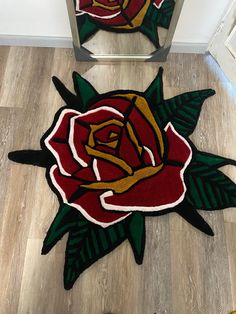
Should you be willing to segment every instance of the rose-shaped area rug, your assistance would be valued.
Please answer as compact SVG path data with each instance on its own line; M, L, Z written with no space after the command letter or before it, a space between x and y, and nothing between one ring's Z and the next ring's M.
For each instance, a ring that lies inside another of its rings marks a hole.
M97 260L110 252L127 239L130 243L137 263L142 264L145 245L145 217L162 215L172 212L176 212L192 225L208 235L213 236L213 231L197 210L216 210L236 206L236 185L217 168L229 164L236 165L236 161L199 151L188 137L194 131L204 100L216 92L210 89L185 93L168 100L164 99L162 75L164 70L161 68L155 79L145 92L126 90L113 91L102 95L97 92L90 83L74 72L73 75L75 94L71 93L58 78L54 77L53 82L67 105L57 112L51 126L41 139L41 149L37 151L29 150L10 152L8 158L17 162L45 167L47 181L53 191L57 194L60 204L59 210L47 233L41 253L46 255L65 234L69 233L65 255L64 282L65 289L70 289L82 272Z
M164 28L168 30L175 6L175 0L116 0L112 1L108 0L74 0L76 17L81 45L100 29L112 32L123 33L140 32L147 36L152 43L158 48L160 48L158 32L158 28Z

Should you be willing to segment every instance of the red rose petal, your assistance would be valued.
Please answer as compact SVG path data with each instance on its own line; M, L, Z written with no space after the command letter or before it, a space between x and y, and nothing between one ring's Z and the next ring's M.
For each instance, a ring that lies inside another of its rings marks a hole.
M129 190L121 194L115 194L111 196L111 193L107 192L101 198L105 200L102 203L103 207L108 210L123 211L137 211L150 212L157 211L177 205L182 199L182 197L185 191L185 186L180 175L181 168L173 166L165 166L162 171L155 175L138 183Z
M126 129L124 127L120 141L119 153L119 157L124 160L132 167L137 167L141 166L141 162L139 156L139 154L138 150L133 143L132 143L130 138Z
M170 123L165 127L167 141L168 143L168 158L169 160L173 160L184 164L188 158L191 153L191 149L189 145L185 139L180 135L176 132L172 124Z
M121 12L120 8L115 9L113 8L119 5L119 3L115 1L100 0L97 0L98 5L97 6L93 6L93 1L89 0L77 0L76 3L76 10L78 11L82 11L91 15L92 16L94 15L101 18L111 17L120 13ZM103 6L99 6L100 3ZM108 8L104 8L105 5Z
M117 154L116 155L116 150L107 146L103 145L97 145L93 148L96 150L100 152L104 152L105 153L116 156Z
M96 141L99 141L104 143L108 143L115 140L119 138L120 132L121 134L122 129L120 126L112 124L111 124L107 126L101 129L100 129L94 133L94 137ZM112 134L114 135L111 139L110 135Z
M100 124L103 122L108 121L114 119L121 121L123 121L124 117L123 114L114 108L107 106L104 103L103 106L98 108L92 109L83 114L80 115L76 120L76 122L83 124L91 125L92 124Z
M148 151L150 151L154 158L154 162L156 164L160 163L160 159L157 147L158 140L156 136L154 131L150 125L150 124L143 115L139 112L137 108L133 106L133 109L131 113L129 113L128 121L132 122L132 125L136 132L135 133L139 139L140 145L145 146ZM125 94L120 97L115 97L111 98L103 99L94 104L91 108L98 108L105 105L114 108L120 112L125 116L127 111L129 111L131 105L131 101L129 99L125 99ZM127 161L135 157L136 153L135 154L133 146L131 150L132 152L130 157L129 155L129 149L122 144L123 140L121 141L122 149L120 153L121 158ZM144 151L143 158L146 165L154 163L151 159L150 161L150 156L151 155L147 156L147 151ZM131 165L137 166L137 158L135 162L131 163Z
M79 164L74 160L70 149L68 141L69 135L69 129L70 119L78 114L78 112L74 110L68 109L64 109L61 113L55 126L52 131L45 140L45 145L52 153L55 157L59 166L61 173L65 175L69 175L76 171L80 168Z
M90 15L95 18L100 20L101 19L109 18L110 19L114 18L119 14L121 13L120 7L119 9L111 10L96 6L90 7L84 7L80 6L81 10L82 11L89 14Z
M124 219L128 216L130 215L130 213L124 212L117 212L107 211L103 208L101 204L100 199L101 192L92 191L88 191L81 197L76 201L76 205L82 206L81 207L85 210L82 213L86 218L94 223L98 224L104 227L106 227L113 224L118 222Z
M97 0L97 3L101 4L105 6L113 8L121 3L123 1L117 0L112 0L114 1L106 0Z
M168 156L168 160L170 160L183 163L183 166L175 166L167 165L157 174L149 178L139 182L126 192L112 195L111 191L104 193L101 197L103 207L108 210L127 211L145 211L149 212L161 210L175 206L183 200L186 189L183 177L184 171L191 160L192 154L191 148L185 139L176 132L173 126L170 123L166 128L166 132L167 136L169 153Z
M155 160L154 156L152 152L149 148L145 147L144 147L143 151L142 156L143 161L146 166L155 166Z
M91 158L88 155L85 146L87 144L90 132L89 126L88 128L87 128L79 123L79 116L74 116L76 117L72 118L70 123L69 142L71 153L76 161L82 166L85 167L91 162Z
M137 108L135 105L130 113L128 120L131 122L132 126L135 130L135 133L137 136L141 145L146 147L150 150L151 150L155 160L156 165L160 163L161 161L158 150L158 139L153 128L152 128L150 124L142 114Z
M165 0L154 0L153 3L158 9L161 8L162 5Z
M129 24L132 25L132 21L134 18L140 11L144 6L147 2L144 0L138 0L134 1L129 1L129 2L126 7L122 10L123 14L120 14L112 18L102 18L106 16L104 12L100 12L100 7L95 6L86 8L86 13L91 14L98 15L100 17L92 17L96 20L102 24L112 26L124 26ZM107 12L107 16L108 16L114 11L107 9L103 9Z
M120 112L113 108L103 106L103 107L92 109L85 113L77 116L72 119L71 118L69 143L74 157L84 168L91 162L91 157L87 153L85 145L88 145L88 141L90 132L90 126L96 124L100 124L107 121L114 119L121 121L123 120L123 116Z
M91 110L97 109L105 106L106 107L112 108L117 110L119 112L124 115L128 109L130 105L130 100L125 98L125 94L124 97L113 97L102 99L96 102L91 106Z
M57 165L54 165L50 170L50 177L53 184L59 192L62 197L63 201L69 200L71 196L77 191L80 186L80 185L84 183L83 181L72 177L63 176L60 171Z
M78 190L83 181L74 179L71 177L62 176L58 168L55 164L50 171L50 177L53 184L60 194L65 204L68 204L77 209L85 216L85 218L94 223L106 227L119 221L123 219L129 215L129 213L120 213L110 212L103 209L100 203L100 197L101 192L89 191L84 193L77 199L72 203L68 201L74 193Z
M82 168L77 171L78 172L73 173L73 177L75 177L77 179L81 180L83 182L87 182L85 181L92 182L93 182L97 180L95 175L93 169L89 167L84 167L86 168Z
M92 6L93 2L92 0L76 0L76 9L80 10L78 9L85 7Z
M97 159L96 162L95 167L96 165L97 171L98 176L102 182L103 180L104 182L118 180L126 176L127 175L126 172L117 166L113 164L108 161L100 159Z

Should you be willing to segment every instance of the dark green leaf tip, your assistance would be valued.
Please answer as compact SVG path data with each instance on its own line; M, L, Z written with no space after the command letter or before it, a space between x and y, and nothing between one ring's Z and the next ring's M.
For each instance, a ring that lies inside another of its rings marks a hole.
M202 90L198 91L202 94L203 99L205 97L206 100L207 98L215 95L216 93L216 91L212 89L204 89L206 90Z
M213 237L214 235L214 233L212 229L210 228L208 232L208 235Z
M186 202L184 202L176 208L176 212L189 223L194 227L204 233L209 236L214 236L214 233L212 229L209 225L197 211L197 210L190 205L190 204L185 201Z
M77 95L77 96L80 100L80 102L82 105L79 109L84 112L87 111L93 99L94 99L99 95L98 93L92 85L78 73L74 71L72 74L73 81L74 85L74 89Z
M69 107L74 108L76 108L78 105L79 101L78 97L69 91L63 83L55 76L53 76L52 79L54 85L61 97Z
M137 264L141 265L143 261L145 246L145 217L140 213L133 213L131 216L130 220L127 220L127 231L128 239L132 248L134 254L135 260Z
M194 161L210 166L208 167L219 168L225 165L231 165L236 166L236 161L228 158L226 158L212 154L200 151L199 151L195 148L193 144L192 145L192 146L195 151L193 159Z
M149 103L151 107L155 110L156 110L157 105L163 101L164 100L163 89L163 73L164 71L162 67L160 67L158 72L155 78L149 86L144 93L145 97Z
M212 96L216 94L216 91L212 89L208 89L210 97L211 96Z
M142 25L140 28L140 32L144 34L155 46L156 48L160 48L159 38L158 33L157 33L155 24L150 22L147 22L143 24Z
M22 151L17 151L9 152L8 155L8 159L15 162L23 164L29 164L35 166L43 167L45 168L50 166L53 162L53 158L50 153L46 152L48 151L38 150L20 150Z
M164 71L163 67L160 67L158 73L160 75L162 75Z
M49 253L50 249L46 247L45 246L44 244L41 251L41 255L45 255Z

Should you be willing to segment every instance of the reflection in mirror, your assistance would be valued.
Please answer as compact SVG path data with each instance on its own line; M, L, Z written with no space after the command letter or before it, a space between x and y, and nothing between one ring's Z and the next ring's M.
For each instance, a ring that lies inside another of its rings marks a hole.
M83 47L81 53L91 52L91 55L122 55L133 56L137 55L144 56L149 56L164 47L172 21L173 14L176 10L176 3L180 2L182 7L183 0L177 0L177 2L173 0L67 0L68 7L74 43L75 48ZM179 8L176 18L176 25L180 10ZM172 33L175 31L172 26Z
M83 46L95 54L115 54L120 55L118 54L136 55L134 54L143 55L148 55L157 49L152 42L145 36L142 33L138 32L130 34L116 34L100 30L95 34L97 35L91 37ZM161 47L164 43L167 31L165 30L160 32L162 36L159 40Z

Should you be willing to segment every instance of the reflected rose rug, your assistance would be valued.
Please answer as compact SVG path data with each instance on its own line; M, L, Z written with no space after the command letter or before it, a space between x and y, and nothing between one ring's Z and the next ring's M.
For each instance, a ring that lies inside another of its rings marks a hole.
M9 159L21 163L30 164L46 168L46 178L52 190L57 194L60 204L59 210L47 233L41 253L46 255L64 235L69 233L65 255L64 280L65 289L70 289L83 271L100 258L109 253L126 239L130 242L136 262L142 264L145 246L145 217L162 215L173 212L177 213L192 225L208 235L214 236L211 228L198 212L198 210L217 210L236 206L236 185L217 168L229 164L236 165L236 161L197 150L189 138L196 126L203 102L216 93L210 89L190 92L165 100L163 94L162 67L157 76L145 92L126 90L113 91L100 95L92 85L77 73L73 73L75 94L71 93L58 78L53 77L54 85L67 105L56 113L53 124L41 139L41 150L35 151L31 150L17 151L9 153Z
M74 0L76 17L81 45L85 42L100 29L112 32L121 33L125 33L142 32L158 49L160 46L158 32L158 28L163 28L168 29L170 25L171 20L175 6L175 0L112 0L114 1L106 0Z

